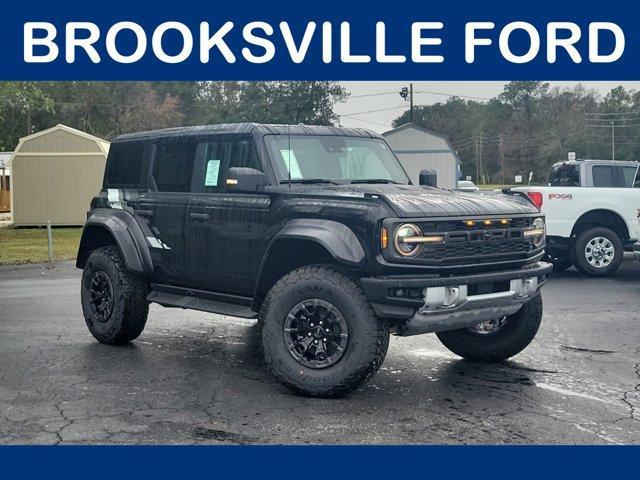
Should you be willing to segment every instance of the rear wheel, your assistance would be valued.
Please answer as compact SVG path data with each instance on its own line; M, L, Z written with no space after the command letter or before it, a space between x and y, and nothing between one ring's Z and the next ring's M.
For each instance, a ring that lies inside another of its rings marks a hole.
M607 228L601 227L596 227L584 231L577 236L574 245L574 252L576 268L586 275L595 276L605 276L614 273L619 267L623 258L623 246L622 242L616 233Z
M146 298L149 288L145 279L128 271L118 248L111 246L97 249L91 253L84 267L81 284L81 294L82 308L86 323L92 335L101 343L117 345L126 343L135 339L141 334L145 326L148 313L148 305Z
M539 294L522 306L520 310L514 314L485 322L473 327L436 333L438 337L445 347L454 353L468 360L486 362L497 362L505 360L517 354L529 345L535 336L541 323L543 306L541 297Z
M259 338L267 367L275 378L294 391L305 395L321 397L339 396L355 389L374 375L380 367L385 357L389 341L389 326L376 317L360 286L344 272L331 266L316 265L298 268L281 278L268 293L261 309Z

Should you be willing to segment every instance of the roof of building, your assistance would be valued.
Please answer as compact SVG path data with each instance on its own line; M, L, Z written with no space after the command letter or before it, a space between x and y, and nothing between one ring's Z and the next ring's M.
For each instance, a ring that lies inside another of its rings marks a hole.
M423 127L414 123L407 123L386 132L382 133L382 137L386 137L390 135L407 129L411 129L440 138L445 141L449 149L450 149L456 160L460 165L461 160L457 152L453 147L450 142L449 137L441 133L436 132Z
M19 139L19 142L14 153L18 153L23 143L32 139L57 131L62 131L94 141L98 144L103 153L107 154L109 149L110 144L108 141L85 132L62 124L57 124L56 126L34 133Z
M378 134L367 129L355 128L346 128L329 126L268 124L248 123L234 123L230 124L221 124L171 128L120 135L113 142L137 140L145 140L157 138L192 136L194 137L205 136L213 134L248 134L253 133L291 135L331 135L376 138L383 138Z
M386 137L386 136L394 133L408 129L414 129L419 131L423 133L429 134L445 140L449 143L449 138L445 135L426 128L421 126L414 123L407 123L388 131L381 134Z

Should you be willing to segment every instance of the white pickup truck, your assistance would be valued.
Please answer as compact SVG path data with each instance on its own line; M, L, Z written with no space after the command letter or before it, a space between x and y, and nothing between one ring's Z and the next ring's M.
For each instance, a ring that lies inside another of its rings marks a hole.
M611 274L619 268L625 249L631 249L640 237L640 175L637 162L596 160L579 160L556 163L552 166L547 186L512 187L512 191L525 192L545 215L547 224L547 256L557 270L562 270L574 265L579 271L592 276L603 276ZM640 256L640 245L635 245L636 256Z

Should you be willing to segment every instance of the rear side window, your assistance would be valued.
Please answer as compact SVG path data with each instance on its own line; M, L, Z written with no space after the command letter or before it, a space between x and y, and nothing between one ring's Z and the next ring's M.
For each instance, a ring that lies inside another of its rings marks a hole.
M580 170L578 165L559 165L552 168L549 178L548 186L552 186L557 187L561 186L572 187L580 186Z
M611 166L593 166L592 170L593 182L593 187L609 188L616 187L617 185L615 168Z
M144 144L140 143L116 143L111 145L106 168L104 186L121 188L132 187L138 187L140 180L141 168L144 150Z
M171 143L157 145L152 177L151 176L152 188L160 192L189 192L191 189L191 183L196 147L196 143Z
M622 181L622 188L634 188L634 183L636 179L636 173L638 169L637 167L629 166L623 167L618 167L622 173L621 177Z

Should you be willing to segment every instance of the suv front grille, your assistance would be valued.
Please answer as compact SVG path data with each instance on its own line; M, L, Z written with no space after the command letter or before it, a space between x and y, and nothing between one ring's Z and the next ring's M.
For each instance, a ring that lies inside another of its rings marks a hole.
M416 259L426 263L447 266L456 266L526 258L536 250L532 240L523 236L523 229L531 227L534 219L530 217L508 219L508 225L504 226L495 221L488 227L482 220L475 221L473 225L468 226L464 220L457 220L418 222L425 235L440 234L444 236L444 243L425 245L423 250Z
M442 245L432 245L424 249L419 258L429 261L446 261L451 264L462 263L467 263L470 259L477 260L472 263L482 263L486 256L526 253L530 252L534 250L533 243L529 240L521 240L519 241L491 241L474 244L469 243L452 245L440 244ZM490 257L487 261L496 259Z

